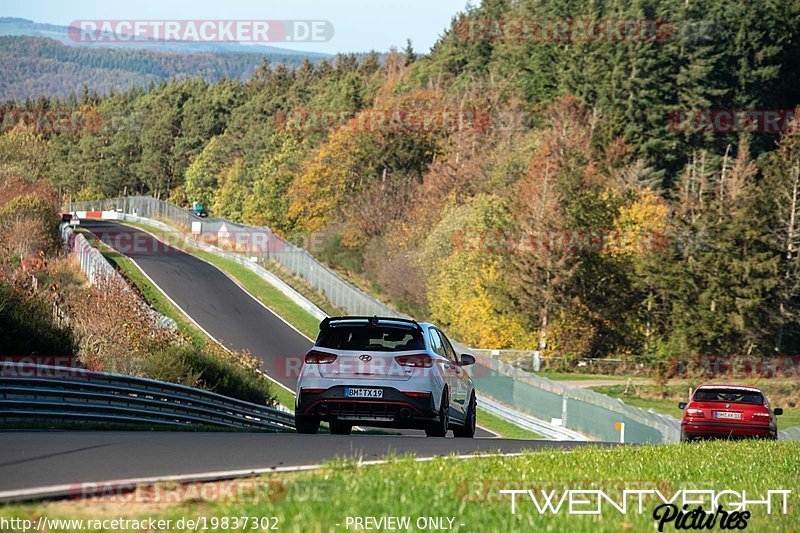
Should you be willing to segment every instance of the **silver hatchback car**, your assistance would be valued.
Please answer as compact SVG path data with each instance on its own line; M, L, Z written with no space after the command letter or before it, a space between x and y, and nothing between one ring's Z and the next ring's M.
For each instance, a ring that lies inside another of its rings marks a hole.
M351 316L328 318L322 321L317 342L307 354L297 383L296 412L297 431L301 433L316 433L322 421L327 421L333 434L349 434L354 425L390 428L423 429L428 436L444 437L451 428L456 437L474 437L476 425L476 397L472 380L463 367L474 364L476 358L467 354L458 355L443 332L434 325L400 318Z

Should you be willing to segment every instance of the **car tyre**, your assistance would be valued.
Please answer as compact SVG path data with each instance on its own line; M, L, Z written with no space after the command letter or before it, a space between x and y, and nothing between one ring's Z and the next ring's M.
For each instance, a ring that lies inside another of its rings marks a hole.
M680 442L690 442L690 440L685 431L683 430L681 430L680 435Z
M441 400L438 421L430 424L425 430L426 435L429 437L445 437L449 428L449 397L447 389L444 389Z
M468 438L474 438L476 427L476 400L474 394L471 397L465 419L465 424L461 427L454 428L453 431L455 437Z
M320 426L320 420L318 417L300 416L296 416L295 421L296 429L297 433L304 434L317 434Z
M352 430L352 424L334 420L329 422L330 430L331 434L338 435L350 435Z

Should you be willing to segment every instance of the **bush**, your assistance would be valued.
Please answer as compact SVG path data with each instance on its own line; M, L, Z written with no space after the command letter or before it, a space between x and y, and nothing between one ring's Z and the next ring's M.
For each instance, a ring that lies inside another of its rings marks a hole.
M50 307L47 301L41 297L27 296L5 281L0 280L0 340L0 353L10 355L27 355L35 353L54 356L71 355L76 351L76 342L70 330L54 323Z
M248 357L229 353L218 347L213 347L209 345L203 349L196 347L184 346L176 350L178 354L192 370L200 375L197 385L207 390L253 403L271 405L274 401L270 382L256 372L255 360L241 361L242 357Z

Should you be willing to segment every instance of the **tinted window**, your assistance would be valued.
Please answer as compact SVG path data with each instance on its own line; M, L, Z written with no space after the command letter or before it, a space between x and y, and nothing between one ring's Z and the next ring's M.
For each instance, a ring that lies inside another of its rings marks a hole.
M738 389L716 389L700 388L695 392L694 397L695 401L738 403L761 405L765 402L762 394L758 392Z
M446 336L439 330L439 334L443 342L446 357L452 361L457 362L456 354L452 346Z
M430 329L429 332L430 336L431 344L433 351L440 355L444 356L444 351L442 347L442 343L437 331L434 329Z
M376 326L371 326L366 325L349 325L333 326L322 331L319 336L316 345L325 348L341 350L377 351L384 351L389 352L425 349L421 331L411 328L386 326L382 325Z

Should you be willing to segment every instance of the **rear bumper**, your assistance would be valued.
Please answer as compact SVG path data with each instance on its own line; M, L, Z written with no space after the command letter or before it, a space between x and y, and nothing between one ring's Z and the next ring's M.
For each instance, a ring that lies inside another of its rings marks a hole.
M727 437L738 438L765 438L770 436L774 433L772 428L768 425L739 424L724 422L716 422L708 421L704 422L695 421L681 422L681 429L688 438L715 437L725 438Z
M423 429L432 422L438 420L438 413L435 407L432 393L427 397L411 397L395 388L389 387L367 386L371 389L380 389L384 392L382 398L349 398L344 395L346 386L338 385L327 389L319 393L310 393L301 389L297 399L296 412L299 416L316 417L324 421L343 421L359 425L378 427L413 429ZM355 385L360 388L365 385Z

